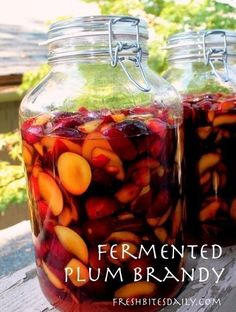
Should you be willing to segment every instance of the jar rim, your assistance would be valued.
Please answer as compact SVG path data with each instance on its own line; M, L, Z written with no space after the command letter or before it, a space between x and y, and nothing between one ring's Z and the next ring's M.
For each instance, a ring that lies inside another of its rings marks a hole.
M167 56L169 61L176 61L189 60L193 61L198 60L204 60L205 64L209 64L209 60L219 61L227 63L227 57L236 58L236 31L231 30L219 29L207 29L207 30L184 32L178 33L173 35L169 37L167 41L167 46L163 49L167 50Z
M139 32L140 36L144 39L148 39L148 30L147 23L145 20L138 18L134 18L130 16L120 15L94 15L92 16L86 16L70 18L60 21L58 21L52 24L51 25L48 32L48 40L42 43L42 45L47 45L59 40L70 38L81 37L92 36L96 36L96 38L109 34L109 24L111 20L122 19L120 22L113 25L113 31L114 35L122 35L122 34L134 36L136 35L136 27L130 27L132 25L126 21L133 18L139 21Z
M207 43L212 45L216 45L221 44L222 40L222 34L225 34L226 39L228 44L236 44L236 31L224 29L204 29L206 30L194 31L190 31L177 33L168 37L167 42L167 46L164 48L167 50L177 47L192 46L198 46L202 44L203 46L203 37L207 37Z

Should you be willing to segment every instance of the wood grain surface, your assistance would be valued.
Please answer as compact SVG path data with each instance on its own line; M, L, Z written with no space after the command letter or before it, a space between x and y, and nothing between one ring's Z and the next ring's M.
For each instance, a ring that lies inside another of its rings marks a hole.
M14 25L0 24L0 44L1 48L0 53L0 76L6 76L0 80L0 85L6 85L13 84L13 81L19 83L20 75L26 71L31 70L37 68L41 64L46 62L47 56L47 48L45 47L39 46L39 43L46 40L47 36L43 23L38 24L36 22L29 25L27 23L24 25Z

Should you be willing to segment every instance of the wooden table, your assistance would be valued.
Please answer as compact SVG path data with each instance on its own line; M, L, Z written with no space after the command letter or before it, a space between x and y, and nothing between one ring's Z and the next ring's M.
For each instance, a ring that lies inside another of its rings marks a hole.
M188 262L188 267L190 268L194 265L197 273L200 267L211 269L213 265L218 271L225 267L225 270L218 284L215 284L215 277L211 276L207 282L199 283L197 280L198 276L196 276L196 280L188 283L177 298L180 302L183 298L185 304L181 306L177 305L169 306L162 310L164 312L217 312L236 312L236 246L225 248L222 257L214 261L198 259L195 264ZM41 312L56 311L46 300L41 292L36 274L35 265L33 264L26 267L0 279L0 312ZM213 298L220 299L221 305L217 304L201 306L198 304L193 306L189 305L191 300L195 299L197 303L201 298L210 302Z

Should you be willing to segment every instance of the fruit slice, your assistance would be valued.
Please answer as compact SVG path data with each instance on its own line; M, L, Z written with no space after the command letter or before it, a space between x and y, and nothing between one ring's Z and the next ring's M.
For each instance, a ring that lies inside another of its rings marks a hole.
M162 216L158 217L153 217L147 218L147 222L150 226L154 227L161 226L167 221L172 211L172 210L171 206Z
M235 124L236 122L236 115L234 114L223 114L225 115L221 115L216 117L215 118L213 122L213 126L217 126L226 125Z
M70 210L71 217L73 221L78 221L79 217L78 210L78 204L74 198L72 197L71 196L63 187L62 190L62 191L66 201L68 203L68 207ZM58 177L57 180L59 184L60 182L59 178Z
M70 152L76 153L78 154L82 154L82 147L78 144L74 142L70 141L66 139L60 139L66 146Z
M153 282L140 281L139 282L135 282L127 284L123 286L116 291L114 295L115 298L121 298L125 299L134 298L139 298L154 297L157 292L157 288L156 284L152 283Z
M32 174L36 179L41 171L42 172L41 162L40 162L38 157L37 157L34 162L32 169Z
M42 138L41 141L42 146L44 146L48 149L52 149L55 143L55 142L57 139L56 137L46 136Z
M68 262L72 259L72 255L68 252L56 238L55 234L48 244L49 251L46 258L47 267L48 265L53 271L63 282L65 281L64 276L64 269Z
M207 153L209 154L204 154L200 159L198 165L198 170L200 174L200 175L208 169L213 167L218 164L221 158L221 156L219 154L215 153Z
M156 236L160 241L160 242L164 244L167 240L168 239L168 235L167 230L163 227L159 227L155 228L154 232Z
M226 101L228 100L221 102L219 104L219 109L223 111L224 112L228 112L226 111L233 110L235 107L235 102L233 101Z
M208 121L212 122L214 120L215 112L213 111L208 111L207 115Z
M58 217L58 221L60 225L67 226L71 223L72 219L72 216L71 211L68 207L64 207L63 211L61 213Z
M221 142L222 140L229 139L231 136L231 134L229 130L224 129L220 129L220 131L219 129L215 138L215 143L217 143L217 144Z
M89 121L78 127L79 130L84 133L91 133L95 131L102 122L102 120L98 119L97 120L93 120Z
M93 157L92 160L92 165L97 168L101 168L108 164L109 160L109 158L104 155L100 155L96 157Z
M40 125L40 126L45 124L46 123L47 123L51 116L48 114L44 114L42 115L41 115L35 118L34 123L33 121L33 125Z
M203 185L210 181L211 177L212 177L212 173L208 171L207 172L203 174L200 178L199 183L200 181L200 185Z
M157 139L153 140L149 147L150 152L153 158L154 157L156 159L158 158L162 162L166 157L171 155L173 151L169 150L171 145L169 143L167 144L168 141L161 138L155 138Z
M53 139L53 144L51 148L48 148L46 152L45 153L44 158L50 163L51 161L51 167L55 166L54 165L53 162L63 153L68 151L68 149L66 145L60 139L56 139L55 142Z
M209 135L210 135L212 131L212 127L208 126L204 127L200 127L197 129L197 133L200 139L201 138L203 140L207 139Z
M140 193L141 189L140 187L134 184L130 183L124 185L123 186L115 195L116 199L120 202L124 204L126 204L136 199Z
M32 165L33 155L33 149L30 145L23 141L22 148L22 154L24 162L26 166L27 168L27 166L31 166Z
M145 158L140 160L136 163L133 165L132 169L135 170L143 168L149 168L151 170L156 169L160 166L160 162L155 159L151 157L147 157Z
M134 219L135 215L134 217L134 214L126 211L122 211L117 217L117 218L119 221L130 220Z
M36 142L40 141L40 139L42 135L43 131L42 126L37 125L33 126L34 118L27 120L23 123L22 128L22 134L23 138L27 143L32 144L36 143Z
M137 235L129 231L116 231L118 232L114 232L108 237L107 241L109 242L111 241L120 242L129 242L135 244L139 244L141 241L140 237Z
M86 284L89 280L89 273L87 267L80 261L74 258L70 260L65 269L67 269L69 277L74 286L79 287L80 287Z
M207 205L200 211L199 215L199 219L201 222L205 222L209 220L213 220L216 216L217 213L221 206L221 202L216 200Z
M88 261L88 249L86 244L81 236L74 231L67 227L58 225L59 226L55 226L55 232L60 242L67 251L73 254L80 260L87 265Z
M180 230L182 218L182 204L180 198L177 203L176 207L172 215L172 232L171 236L172 238L176 238Z
M41 196L47 203L50 210L52 211L53 215L57 216L62 212L63 208L63 199L61 191L54 179L49 175L43 172L40 172L38 176L38 180L39 192Z
M99 132L93 132L89 134L88 134L83 144L82 149L82 155L89 161L91 161L92 153L93 149L98 147L106 150L112 151L111 145L109 143L107 139L105 139L103 135Z
M95 245L106 239L111 234L114 229L116 225L116 221L114 217L106 217L106 218L90 220L84 223L83 228L83 232L86 238L91 244Z
M112 119L117 123L124 121L125 117L126 116L122 113L118 114L119 113L111 115Z
M121 159L113 152L109 150L103 149L105 148L95 147L92 152L92 158L97 157L101 155L103 155L109 159L109 161L105 166L105 170L110 173L113 173L117 179L122 180L124 179L125 175L123 165Z
M106 257L99 257L98 249L97 245L96 247L92 247L89 252L89 264L92 268L96 270L101 269L102 273L103 271L104 273L109 265L109 264ZM108 249L107 252L109 251Z
M149 129L154 133L159 135L159 137L164 139L166 137L167 133L167 124L165 123L161 120L157 118L155 119L149 119L146 123Z
M43 269L49 280L57 289L61 289L65 290L66 288L65 286L60 280L52 271L45 263L46 262L42 261L42 265Z
M141 191L138 196L131 204L131 210L137 212L137 213L139 212L143 213L145 211L149 211L152 199L152 192L149 184L141 189Z
M132 178L135 184L139 186L144 187L148 185L149 185L151 177L149 168L147 167L143 167L138 170L137 170L133 173Z
M41 198L41 196L39 188L38 179L32 175L31 175L29 179L29 184L31 192L33 196L33 198L35 201L39 201Z
M120 262L125 262L129 260L133 258L132 257L131 255L134 255L137 253L138 249L136 245L132 243L128 242L124 242L119 244L118 244L115 249L116 251L116 256ZM126 251L126 246L128 251L131 254L130 256L129 254L124 252L124 248Z
M148 213L148 216L151 217L159 217L163 215L163 214L167 212L171 205L171 197L169 192L167 189L163 189L159 191L157 195L153 201L153 204L152 204Z
M49 211L48 206L46 202L42 200L41 200L37 201L37 203L38 211L40 219L44 221L48 216L49 215Z
M121 132L125 134L125 136L130 138L132 137L136 137L144 135L149 135L150 133L147 127L143 121L136 120L132 119L133 120L129 119L122 122L118 123L115 125L116 129L120 130Z
M130 218L123 218L123 216L119 214L116 229L118 231L128 231L138 233L136 232L142 233L144 226L144 221L142 217L135 217L134 215Z
M43 146L38 142L34 144L33 145L35 149L41 157L42 155L43 157Z
M79 195L85 192L89 186L91 181L92 175L90 167L86 159L76 153L66 152L61 154L58 160L57 166L60 179L63 186L67 191L75 195Z
M82 152L82 147L78 144L67 139L55 137L47 136L42 138L41 143L44 146L49 150L51 150L54 148L57 141L60 142L61 142L65 145L68 150L69 151L74 153L81 154Z
M137 152L135 147L132 142L124 133L119 130L115 128L111 128L106 130L102 133L109 138L109 142L111 145L114 152L122 159L126 160L130 160L134 159L137 155Z
M112 198L111 198L104 196L90 196L86 202L85 206L87 214L89 218L89 219L93 220L98 218L102 218L110 215L117 211L118 206L116 201Z

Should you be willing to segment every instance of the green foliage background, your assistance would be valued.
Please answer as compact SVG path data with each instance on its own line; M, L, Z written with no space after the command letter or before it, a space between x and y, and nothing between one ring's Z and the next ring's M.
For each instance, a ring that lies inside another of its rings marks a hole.
M20 138L18 130L11 133L0 134L0 151L8 153L10 161L1 161L0 164L0 213L5 211L9 204L16 203L22 203L26 201L26 192L24 172L23 166L23 162L21 154Z
M235 1L228 1L228 3L234 3L234 5L212 0L186 0L182 1L166 0L103 0L83 0L86 2L94 2L98 4L102 14L109 15L128 15L139 16L143 18L148 22L150 35L149 52L150 54L149 63L152 69L157 72L162 73L167 67L166 54L164 48L166 43L167 37L177 32L192 30L209 29L235 29L236 25L236 18ZM0 162L0 211L3 211L11 202L20 202L24 201L26 197L25 190L25 181L23 177L22 160L20 154L19 134L14 132L6 135L0 135L0 150L7 150L11 159L20 161L20 164L16 165L9 162ZM48 72L49 68L46 64L37 71L25 73L22 84L19 91L23 94L38 83Z
M166 53L161 49L165 46L168 36L178 32L193 30L221 28L219 29L235 29L236 25L236 10L232 5L212 0L187 0L183 1L165 0L134 0L130 1L124 0L86 0L84 1L98 3L102 14L110 15L114 14L117 15L121 14L128 15L139 15L148 21L150 32L150 42L149 46L150 58L149 62L151 67L157 72L161 73L167 68ZM228 1L229 3L233 3L233 1Z
M168 37L175 33L185 31L205 29L236 29L236 2L233 0L231 1L199 0L131 0L84 0L84 2L93 2L98 4L102 15L126 15L139 16L143 18L148 22L150 38L149 43L149 66L155 71L161 74L166 70L167 66L166 53L164 49ZM26 73L21 87L21 91L26 91L37 83L48 71L48 68L45 64L36 72Z

